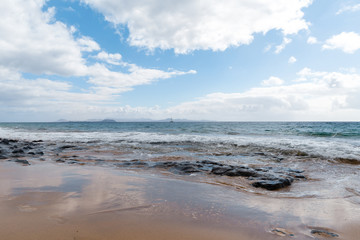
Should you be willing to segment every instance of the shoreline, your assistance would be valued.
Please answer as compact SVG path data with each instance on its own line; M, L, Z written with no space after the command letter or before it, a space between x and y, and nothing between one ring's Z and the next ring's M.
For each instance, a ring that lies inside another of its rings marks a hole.
M360 218L358 205L349 206L349 202L344 199L281 199L238 191L224 187L172 178L168 176L95 166L58 165L53 163L41 162L28 166L24 166L11 162L0 162L1 195L0 200L0 232L5 239L110 239L262 239L357 239L360 233L358 226Z
M201 155L190 158L165 154L137 159L128 158L132 153L105 145L86 143L73 143L0 139L0 234L9 240L30 239L38 240L49 239L165 239L341 239L358 239L360 219L360 192L354 183L359 165L327 165L305 158L295 164L289 160L242 165L232 165L219 161L201 160ZM319 176L317 166L326 166L325 172ZM340 178L336 178L336 172L341 172ZM261 181L265 186L256 186ZM262 157L261 153L253 153ZM293 165L301 168L292 168Z

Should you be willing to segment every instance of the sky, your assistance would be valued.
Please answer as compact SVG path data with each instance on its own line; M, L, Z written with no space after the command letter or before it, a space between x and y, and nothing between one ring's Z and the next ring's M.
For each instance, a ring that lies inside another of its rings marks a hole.
M77 121L93 119L180 119L226 121L360 121L360 0L348 0L181 0L1 0L0 6L0 122L56 121L62 119Z

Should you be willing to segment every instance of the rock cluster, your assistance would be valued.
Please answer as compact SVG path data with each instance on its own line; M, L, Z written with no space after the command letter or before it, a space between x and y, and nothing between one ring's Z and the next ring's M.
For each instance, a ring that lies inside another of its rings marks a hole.
M116 164L115 166L131 168L147 168L167 170L176 174L188 175L196 173L203 174L232 177L242 177L248 179L250 184L254 187L259 188L263 188L269 190L276 190L290 186L295 179L306 179L302 172L304 171L287 168L266 166L258 167L238 166L226 164L208 160L196 161L162 161L158 162L152 161L132 160L130 161L124 161ZM0 159L11 161L25 165L30 165L29 160L44 155L45 144L40 141L20 141L0 138ZM61 145L51 150L56 157L62 152L66 150L86 150L86 148L73 145ZM66 155L56 159L55 162L59 163L80 164L86 164L77 159L77 156L68 156ZM90 161L98 163L103 161L95 159Z
M39 141L22 141L10 139L4 139L0 138L0 159L5 160L13 161L24 165L30 165L30 164L27 160L21 159L17 159L19 158L30 157L39 157L45 154L43 152L41 149L41 146L39 146Z
M233 177L243 177L247 178L252 186L262 188L269 190L276 190L290 186L295 179L305 179L305 175L300 174L304 171L289 168L273 167L258 167L254 168L245 166L237 166L225 164L207 160L190 162L188 161L177 161L155 162L146 162L138 160L133 160L131 161L127 161L117 164L120 167L135 167L164 169L177 174L188 174L199 173L224 176Z

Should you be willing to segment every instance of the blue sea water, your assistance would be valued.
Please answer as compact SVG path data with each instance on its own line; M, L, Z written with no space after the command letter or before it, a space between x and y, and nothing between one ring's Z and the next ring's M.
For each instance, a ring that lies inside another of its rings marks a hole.
M284 135L322 137L331 137L360 138L360 122L42 122L40 123L0 123L0 128L15 129L21 129L31 131L48 131L69 132L73 131L84 132L152 132L164 134L209 134L232 135L254 135L279 136Z
M132 160L149 161L190 161L209 160L232 165L243 165L253 167L289 168L303 170L306 177L306 181L297 181L292 185L291 190L277 193L265 193L272 196L296 197L337 198L345 197L359 204L358 200L360 185L360 122L172 122L58 122L56 123L0 123L0 138L24 140L42 140L41 146L44 153L40 160L57 164L59 158L66 159L66 162L80 161L84 164L99 165L106 167L116 167L120 162ZM225 185L239 187L243 190L250 191L256 191L245 182L228 179ZM60 151L66 145L76 147ZM201 180L219 184L216 179L212 180ZM30 158L29 161L39 161L39 158Z
M346 158L360 161L360 122L52 122L50 123L0 123L0 138L12 138L30 140L39 140L59 142L95 143L135 149L142 148L149 151L163 153L163 152L182 153L202 152L211 156L221 155L244 156L252 154L278 156L297 156L330 159Z

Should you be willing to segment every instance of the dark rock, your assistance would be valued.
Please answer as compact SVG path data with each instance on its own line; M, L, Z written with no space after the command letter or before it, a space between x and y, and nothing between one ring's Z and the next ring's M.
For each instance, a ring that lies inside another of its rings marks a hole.
M222 166L223 164L208 160L201 160L203 161L198 161L195 163L206 164L213 165L217 165Z
M66 163L71 164L79 164L79 162L77 161L69 161Z
M130 163L131 161L131 165L138 166L145 166L149 165L145 162L140 160L131 160Z
M135 159L135 160L121 162L115 165L119 166L128 167L132 166L137 167L143 167L148 166L148 163L145 162L140 160ZM100 162L104 160L99 159L95 159L95 161Z
M57 163L64 163L65 161L61 159L56 160Z
M254 154L256 155L265 156L265 153L261 152L255 152Z
M232 170L233 168L229 166L216 166L218 167L213 167L211 171L212 174L219 175L223 175L228 171Z
M214 166L223 166L223 164L212 161L206 160L202 160L204 161L196 161L197 166L200 171L209 172L213 169Z
M10 145L12 143L17 143L18 141L19 140L7 139L1 139L0 142L1 143L5 145Z
M17 150L13 150L12 153L15 154L23 154L24 153L23 149L15 149Z
M10 143L8 139L1 139L1 143L6 145L10 145L8 144Z
M0 154L0 159L7 159L8 157L4 155Z
M172 167L173 167L177 164L174 162L159 162L154 165L152 166L155 168L162 168L166 169Z
M284 158L282 157L273 157L275 161L280 162L284 160Z
M131 166L132 165L131 162L122 162L115 165L120 166L126 166L124 167L128 166Z
M65 145L58 148L61 150L72 148L76 148L76 146L72 145Z
M183 173L192 174L190 173L200 172L200 170L193 166L189 165L178 165L172 168L173 169L174 169Z
M252 169L246 168L245 168L238 167L231 170L225 172L224 175L229 176L234 176L253 177L258 175L256 171Z
M17 159L13 162L19 163L25 165L30 165L30 163L26 160Z
M35 153L33 152L28 152L27 154L31 155L35 155Z
M283 174L278 174L274 172L271 173L267 172L268 173L263 173L259 174L256 178L253 179L262 180L278 180L284 178L293 179L293 178L286 174L285 175Z
M268 172L269 170L270 169L260 168L255 168L256 171L263 172Z
M45 154L41 151L37 151L36 154L37 155L43 155Z
M278 189L286 187L291 185L291 181L288 179L284 178L280 178L277 180L266 180L254 182L253 181L252 186L253 186L257 188L263 188L269 190L278 190Z
M311 234L324 237L339 237L339 235L328 231L327 230L317 229L313 229L312 231L311 229Z
M298 173L292 172L294 173L290 173L289 175L295 178L300 178L304 179L307 178L303 175Z

